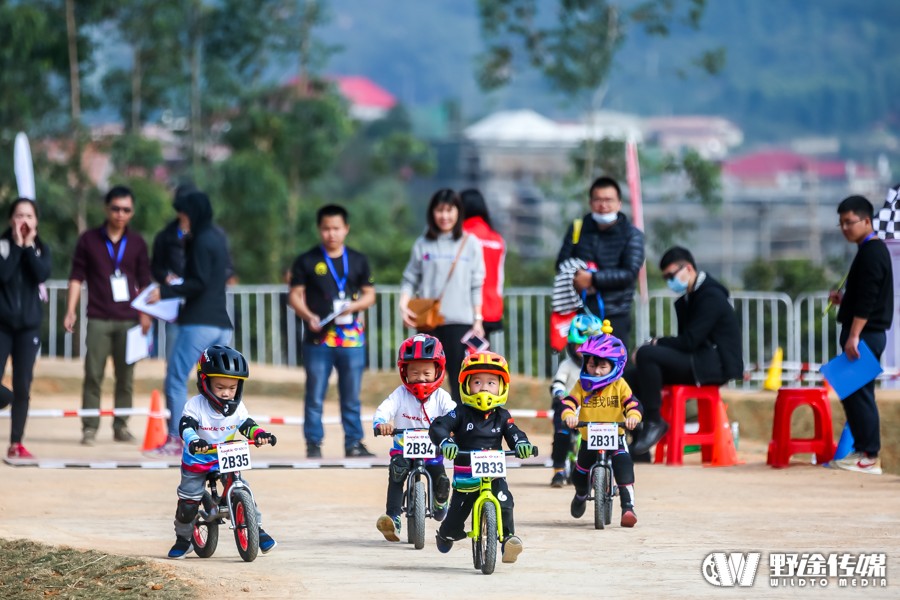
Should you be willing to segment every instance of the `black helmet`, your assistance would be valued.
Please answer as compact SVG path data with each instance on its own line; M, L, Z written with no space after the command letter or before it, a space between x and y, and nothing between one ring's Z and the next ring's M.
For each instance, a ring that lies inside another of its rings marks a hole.
M249 369L247 361L241 353L229 347L221 345L209 346L203 353L197 365L197 384L199 392L206 398L214 410L226 416L233 415L241 401L244 380L249 377ZM213 394L208 384L208 377L224 377L238 380L238 387L234 398L227 400L222 399Z

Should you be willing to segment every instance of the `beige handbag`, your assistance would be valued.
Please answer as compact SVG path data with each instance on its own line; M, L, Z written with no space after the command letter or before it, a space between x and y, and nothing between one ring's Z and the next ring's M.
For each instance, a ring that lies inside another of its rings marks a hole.
M447 279L441 292L437 298L414 298L409 301L408 308L411 312L415 314L415 326L418 331L426 332L431 331L443 324L445 320L443 316L440 312L441 304L441 300L452 276L454 270L469 236L465 234L459 249L448 273Z

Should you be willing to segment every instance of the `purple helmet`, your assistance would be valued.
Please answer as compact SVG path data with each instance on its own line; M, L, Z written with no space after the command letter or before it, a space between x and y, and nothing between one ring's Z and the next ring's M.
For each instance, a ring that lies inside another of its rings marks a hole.
M627 352L623 343L613 335L607 334L602 334L590 338L577 349L584 357L579 380L583 390L589 393L606 386L620 378L623 373L627 360ZM609 374L600 377L591 375L586 372L587 360L588 355L608 360L613 364L613 368Z

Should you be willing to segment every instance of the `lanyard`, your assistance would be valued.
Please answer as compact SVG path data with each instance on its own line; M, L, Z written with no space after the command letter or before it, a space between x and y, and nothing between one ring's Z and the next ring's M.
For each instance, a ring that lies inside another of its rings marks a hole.
M343 274L342 278L338 278L333 261L323 246L322 249L327 266L337 286L340 298L344 300L345 294L345 289L348 277L348 256L345 248L342 255Z
M870 232L859 244L859 246L861 246L875 237L876 237L876 233L874 232Z
M114 260L114 270L117 275L120 271L119 267L123 258L127 242L127 237L123 235L119 248L118 255L114 256L114 247L111 241L107 238L106 242L107 248L111 259Z

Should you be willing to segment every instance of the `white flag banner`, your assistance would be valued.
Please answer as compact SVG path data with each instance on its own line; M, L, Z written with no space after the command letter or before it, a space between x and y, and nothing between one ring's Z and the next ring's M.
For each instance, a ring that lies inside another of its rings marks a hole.
M33 168L32 156L28 139L25 133L20 132L16 135L14 149L14 169L16 178L19 197L27 198L33 201L36 200L35 184Z

